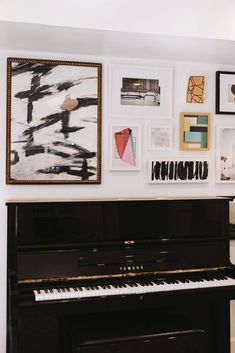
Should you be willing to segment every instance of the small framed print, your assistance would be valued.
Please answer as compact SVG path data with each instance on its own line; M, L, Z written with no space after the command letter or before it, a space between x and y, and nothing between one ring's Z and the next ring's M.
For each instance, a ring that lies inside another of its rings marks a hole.
M217 182L226 184L235 183L235 125L233 126L217 126L216 137L217 141L216 160L216 178Z
M110 105L110 116L127 118L132 117L138 117L142 118L147 117L155 117L170 118L172 111L172 69L167 67L146 67L117 65L111 65L110 70L110 90L111 94Z
M138 171L140 168L140 160L141 140L140 142L141 135L140 131L141 129L140 125L131 125L112 124L110 128L110 138L111 142L110 147L110 169L120 171Z
M148 137L147 135L148 144L148 148L151 150L159 150L163 151L166 150L170 150L172 147L172 126L168 125L165 125L149 124L147 131Z
M209 179L209 164L208 160L204 159L186 159L182 158L172 159L152 159L154 158L148 160L148 182L151 183L188 183L207 183Z
M225 71L217 71L216 74L216 114L231 114L229 115L235 114L235 72Z
M210 113L181 113L180 137L180 149L187 151L205 151L209 150L210 146Z

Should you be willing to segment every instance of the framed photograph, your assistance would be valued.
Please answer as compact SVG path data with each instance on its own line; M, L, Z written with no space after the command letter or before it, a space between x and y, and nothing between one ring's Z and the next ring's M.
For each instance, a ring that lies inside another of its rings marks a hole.
M210 113L181 113L180 136L180 149L187 151L206 151L210 149Z
M139 171L140 167L141 136L141 129L140 125L124 125L112 124L110 128L111 151L110 152L110 170L129 171Z
M172 147L172 126L170 125L164 125L150 124L147 128L147 135L148 133L147 139L149 146L148 146L150 150L159 150L163 151L166 150L170 150Z
M72 184L76 183L83 184L97 184L101 182L101 78L102 64L62 61L14 58L8 58L7 63L7 166L6 183L11 184L57 184L61 183Z
M218 126L216 136L217 144L216 142L217 147L216 154L216 178L217 182L227 184L231 183L235 183L235 125L233 126Z
M209 174L209 164L208 160L204 159L150 159L148 162L148 182L151 183L204 183L208 182Z
M110 117L122 117L126 118L131 117L151 117L158 118L156 117L171 118L172 116L172 69L167 67L137 67L139 66L112 65L110 68L110 89L109 89L111 97L110 102Z
M217 71L216 74L216 114L235 114L235 72L225 71Z

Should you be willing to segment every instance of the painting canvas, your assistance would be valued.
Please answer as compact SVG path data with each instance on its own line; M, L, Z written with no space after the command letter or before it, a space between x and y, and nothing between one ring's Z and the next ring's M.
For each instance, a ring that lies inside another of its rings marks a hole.
M167 150L171 149L172 145L172 127L169 125L149 125L148 128L148 137L149 149L152 150Z
M217 153L216 168L217 182L226 183L235 183L235 127L230 126L217 127Z
M181 113L181 120L180 143L180 149L190 151L198 151L209 150L210 146L210 113Z
M117 125L113 124L111 127L111 133L110 140L111 138L110 169L113 170L134 171L139 170L140 166L140 125Z
M216 114L235 114L235 72L225 71L217 71L216 74Z
M101 86L101 64L30 59L8 58L7 111L7 183L23 184L28 183L100 183L101 177Z
M172 82L173 70L169 67L158 67L148 66L150 67L119 65L110 65L110 87L109 92L110 96L109 103L109 115L113 118L139 118L143 119L148 117L155 118L172 118Z
M208 160L196 159L150 159L148 162L148 182L151 183L197 183L208 182L209 172L209 165Z

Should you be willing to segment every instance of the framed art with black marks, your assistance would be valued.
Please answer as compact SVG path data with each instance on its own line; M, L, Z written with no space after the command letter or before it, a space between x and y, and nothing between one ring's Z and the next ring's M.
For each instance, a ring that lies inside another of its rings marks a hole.
M7 184L85 184L101 184L101 105L102 65L98 63L90 63L67 61L14 58L7 58L7 165L6 180Z

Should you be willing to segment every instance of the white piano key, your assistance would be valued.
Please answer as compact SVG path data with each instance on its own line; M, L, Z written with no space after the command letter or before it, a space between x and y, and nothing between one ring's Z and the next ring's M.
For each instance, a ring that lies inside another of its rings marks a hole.
M212 288L228 286L235 286L235 279L227 277L223 277L225 278L211 280L203 279L182 281L178 280L172 284L168 281L161 280L160 282L156 281L158 283L152 282L148 282L153 285L146 285L139 283L123 283L125 286L118 287L117 285L107 285L85 286L79 287L80 289L76 287L63 288L59 290L55 288L51 289L42 289L33 291L34 295L35 301L41 301L58 300L79 298L100 297L105 296L124 295L143 294L156 292L184 290L206 288Z

